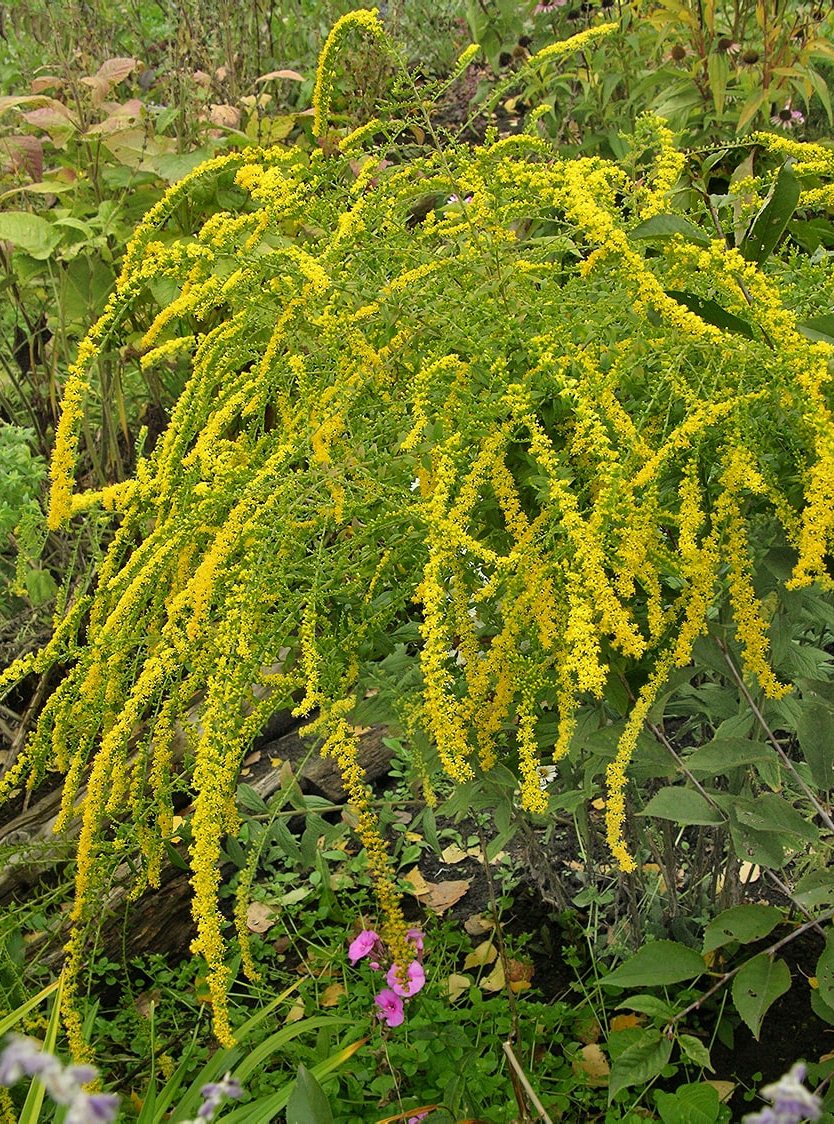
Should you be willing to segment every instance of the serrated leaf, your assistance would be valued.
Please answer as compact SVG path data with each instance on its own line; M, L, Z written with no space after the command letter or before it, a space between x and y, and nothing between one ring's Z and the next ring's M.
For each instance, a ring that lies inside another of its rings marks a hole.
M725 774L737 767L757 762L772 760L775 755L773 749L763 743L741 738L718 738L708 743L695 751L684 759L684 764L689 771L696 775L700 774L712 776Z
M729 312L716 302L686 291L676 290L667 290L666 295L671 297L706 322L722 329L740 334L750 339L755 339L755 333L751 324L747 321Z
M744 944L760 939L770 933L783 918L782 912L775 907L756 903L751 903L721 911L707 926L704 935L703 954L707 953L734 941Z
M719 825L725 820L719 810L711 806L705 798L696 790L681 786L669 786L659 790L639 814L669 820L682 825Z
M257 791L249 785L243 782L237 785L237 801L244 810L254 813L263 814L268 812L268 807L266 803Z
M738 1012L757 1040L764 1016L775 1001L790 988L791 982L790 970L784 960L772 958L763 952L745 964L733 980L732 991L732 998Z
M49 257L61 240L63 234L53 224L40 216L25 211L8 211L0 216L0 241L7 241L37 260L44 260Z
M636 953L601 980L603 986L633 987L666 985L696 978L705 971L705 964L700 954L692 948L671 940L658 940L647 943Z
M672 214L659 214L641 222L629 232L629 238L636 240L650 240L671 238L676 235L680 235L699 245L707 246L711 243L709 236L699 227L683 216Z
M656 1028L644 1032L640 1041L629 1047L613 1061L609 1078L609 1104L620 1090L632 1086L641 1086L657 1077L668 1063L671 1056L672 1041L663 1036Z
M678 1038L679 1044L684 1054L697 1065L714 1073L709 1050L702 1041L693 1035L681 1034Z
M302 1064L298 1069L297 1081L287 1103L286 1120L288 1124L332 1124L333 1117L327 1097L313 1074Z
M720 1098L717 1090L712 1084L704 1083L686 1085L678 1089L672 1094L659 1091L655 1093L656 1104L661 1121L665 1124L715 1124L718 1118L720 1109Z
M762 264L776 247L786 228L798 204L801 191L801 183L787 162L780 170L764 204L753 219L747 232L738 248L746 260Z

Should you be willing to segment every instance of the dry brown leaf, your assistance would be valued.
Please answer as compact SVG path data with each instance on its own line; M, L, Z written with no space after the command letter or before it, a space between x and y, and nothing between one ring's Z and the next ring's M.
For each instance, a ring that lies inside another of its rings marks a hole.
M483 966L494 962L497 956L497 951L492 940L486 940L480 944L466 956L464 963L464 970Z
M483 914L473 914L464 921L464 930L471 936L480 936L485 934L495 927L495 923L493 919Z
M461 974L453 973L448 978L447 982L448 994L451 1001L454 1001L469 989L471 982L470 978Z
M518 983L528 983L532 980L534 973L534 965L530 962L511 958L507 960L506 967L509 981L512 985Z
M424 905L437 914L442 914L465 895L471 884L471 880L451 880L434 883L427 882L416 866L404 876L404 881L411 886L413 892Z
M256 79L257 82L263 82L274 79L282 79L300 82L305 82L304 76L293 70L289 69L280 69L268 73L261 76Z
M261 760L262 754L260 750L256 750L247 755L244 759L243 764L244 766L249 767L257 763Z
M149 1018L151 1013L152 1007L158 1006L162 994L158 988L154 988L142 992L135 997L134 1001L134 1005L139 1015L144 1018Z
M454 865L466 860L467 856L467 852L461 849L457 844L453 843L442 850L441 857L444 863L448 865Z
M497 992L504 988L506 980L503 965L500 960L495 965L489 975L480 981L480 986L485 990L491 992Z
M584 1074L589 1085L607 1085L610 1072L610 1066L599 1045L595 1043L591 1043L581 1048L581 1057L574 1060L573 1065L574 1072L578 1074Z
M343 984L339 982L334 982L327 987L322 994L320 1004L321 1008L330 1008L336 1006L342 996L346 994L346 990Z
M718 1093L720 1102L725 1103L730 1099L737 1085L733 1082L721 1080L713 1080L707 1079L705 1082L715 1088Z
M277 919L278 912L274 906L263 902L255 901L249 904L247 911L247 927L251 932L264 933L270 929Z
M586 1044L594 1044L599 1040L601 1033L601 1028L599 1023L593 1015L586 1015L578 1017L574 1027L577 1038L582 1042Z
M612 1018L610 1024L611 1031L619 1031L640 1026L643 1020L638 1014L621 1014Z
M431 885L424 878L418 867L414 867L403 876L403 881L407 883L411 888L411 892L419 897L428 894Z

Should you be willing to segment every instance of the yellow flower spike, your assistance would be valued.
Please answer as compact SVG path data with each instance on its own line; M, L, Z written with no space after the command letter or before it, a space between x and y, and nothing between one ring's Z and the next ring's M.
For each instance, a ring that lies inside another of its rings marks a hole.
M326 39L319 58L312 101L314 111L313 126L313 134L317 137L323 136L327 129L336 65L339 55L350 32L355 29L367 35L386 48L388 43L377 9L359 9L345 14L337 20Z

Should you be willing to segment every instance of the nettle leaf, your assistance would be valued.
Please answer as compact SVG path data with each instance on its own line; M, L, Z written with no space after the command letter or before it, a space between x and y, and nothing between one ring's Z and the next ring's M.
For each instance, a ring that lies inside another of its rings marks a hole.
M801 751L808 765L815 784L821 789L826 791L834 787L834 754L831 749L834 738L834 709L821 699L804 697L799 702L799 713L797 721L797 734Z
M609 1081L609 1104L620 1090L632 1086L641 1086L658 1077L670 1060L672 1049L672 1041L664 1036L655 1028L644 1031L641 1040L629 1047L613 1061Z
M703 795L696 790L681 786L671 786L659 790L639 814L669 820L682 825L718 825L725 821L719 810L709 804Z
M771 747L763 743L741 738L717 738L690 754L684 760L686 767L691 773L712 776L725 774L737 767L764 761L772 761L775 757L775 752Z
M801 183L787 162L780 170L764 204L753 219L747 232L739 246L742 255L749 261L762 264L776 247L786 228L798 204L801 191Z
M689 220L680 215L670 214L658 214L640 223L629 232L629 238L636 240L648 240L665 239L680 235L699 245L706 246L710 245L710 239L706 232Z
M661 1120L664 1124L714 1124L718 1120L720 1109L720 1098L718 1092L712 1085L703 1082L683 1086L672 1093L655 1091L656 1106Z
M702 1068L714 1072L711 1061L709 1049L702 1041L693 1035L682 1034L677 1038L682 1051L689 1059Z
M695 950L678 942L667 940L658 940L647 943L632 956L607 975L602 981L603 986L634 987L666 985L696 978L705 971L705 964L700 954Z
M768 935L783 918L782 912L776 907L754 903L729 908L716 916L706 927L704 935L703 951L704 955L731 942L747 943L760 939Z
M772 958L763 952L745 964L733 980L732 998L738 1012L757 1040L764 1016L775 1001L790 988L791 982L790 970L784 960Z

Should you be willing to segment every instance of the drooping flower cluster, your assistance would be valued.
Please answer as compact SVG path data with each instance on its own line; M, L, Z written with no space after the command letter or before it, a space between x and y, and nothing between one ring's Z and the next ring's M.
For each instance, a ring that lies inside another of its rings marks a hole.
M0 1085L12 1086L25 1077L36 1078L41 1082L50 1098L58 1105L66 1106L65 1124L105 1124L116 1119L119 1102L118 1096L106 1093L87 1093L83 1087L94 1081L99 1071L91 1065L66 1065L32 1038L16 1035L10 1035L0 1055Z
M804 1121L816 1121L822 1116L822 1100L805 1087L806 1066L801 1062L795 1064L788 1073L784 1075L776 1082L761 1089L761 1096L772 1104L756 1113L746 1115L743 1119L743 1124L800 1124Z
M427 979L422 964L424 944L422 931L410 928L405 935L415 951L415 958L404 969L396 963L391 964L386 973L387 988L383 988L375 997L378 1018L390 1027L400 1026L406 1017L403 1000L411 998L423 988ZM368 956L371 968L377 971L382 969L382 961L387 958L385 947L377 932L371 929L361 931L349 945L348 954L351 965Z

